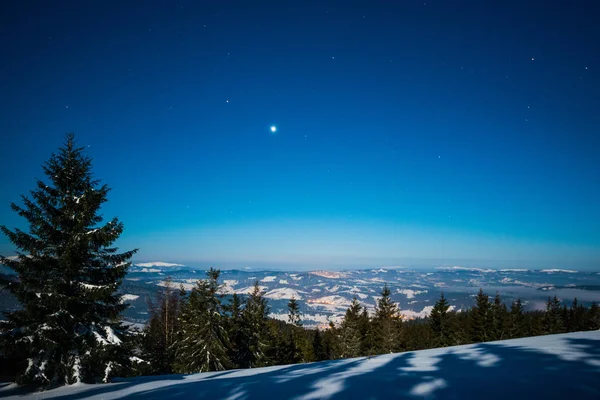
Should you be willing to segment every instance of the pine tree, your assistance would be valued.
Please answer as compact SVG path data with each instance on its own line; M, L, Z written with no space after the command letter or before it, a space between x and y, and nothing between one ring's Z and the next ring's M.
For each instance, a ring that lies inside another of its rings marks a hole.
M228 350L229 358L233 366L241 368L248 368L250 361L250 353L248 340L250 335L250 329L244 318L243 309L245 302L235 293L234 293L229 304L222 306L227 315L226 322L228 337L231 345Z
M491 306L491 316L492 318L490 340L498 340L507 339L509 333L510 327L510 323L508 311L505 305L501 300L500 295L497 293Z
M521 301L522 300L518 299L511 304L510 317L510 327L509 334L511 338L518 338L526 336L527 332L527 327L525 323L524 309Z
M301 319L301 314L299 309L299 305L294 297L292 297L288 303L288 322L293 325L297 327L301 327L302 326Z
M288 322L292 325L289 336L284 339L283 346L287 349L288 357L290 363L296 363L302 361L302 349L304 345L303 340L305 339L299 332L302 326L301 319L301 314L298 303L293 296L288 303Z
M181 292L177 292L172 285L170 278L167 278L165 290L159 293L156 304L149 302L149 308L151 315L148 323L144 329L142 344L142 352L144 361L149 363L147 374L169 374L173 372L172 366L174 362L174 344L176 332L179 330L179 314L180 298Z
M361 306L356 297L354 297L351 305L347 310L343 321L340 328L341 344L341 358L350 358L359 356L361 349L361 336L359 328L359 320L361 313L362 306Z
M382 298L378 299L373 323L374 325L374 340L377 353L390 353L401 350L401 321L397 305L391 299L391 293L386 284L381 293Z
M254 286L254 288L247 301L246 306L243 312L243 321L248 342L248 350L247 365L249 367L259 367L268 365L269 361L267 353L272 341L267 324L269 309L267 301L264 297L264 294L257 281Z
M322 335L324 351L326 355L326 359L331 360L340 359L339 340L339 330L332 321L329 321L329 329L325 330Z
M321 332L317 328L314 333L312 344L313 353L315 357L315 361L322 361L327 359L327 356L325 347L323 343L323 339L321 337Z
M493 322L491 308L489 302L489 298L481 288L476 298L476 306L472 308L470 313L471 319L471 340L474 342L483 342L493 340L492 337Z
M16 228L12 230L0 225L1 230L18 249L16 260L0 256L0 263L15 271L19 280L7 283L7 288L21 303L23 309L6 313L7 320L0 323L0 330L4 347L20 357L15 368L18 382L45 386L58 385L80 381L91 382L99 378L107 382L114 374L124 372L130 365L130 353L124 344L126 330L120 322L121 313L127 308L116 292L128 270L129 262L136 250L120 253L113 245L123 231L123 224L115 218L102 226L103 217L99 214L101 205L107 201L108 186L93 177L91 160L76 145L73 134L67 134L64 145L42 167L49 182L38 180L30 198L22 195L23 207L12 203L12 210L26 219L29 225L29 233Z
M565 329L562 309L560 300L555 296L552 298L548 298L546 305L546 312L543 319L543 323L544 333L549 334L563 333Z
M574 298L573 302L569 311L569 331L582 331L586 330L586 308L582 304L578 302L577 298Z
M207 273L207 279L198 281L196 286L192 290L189 296L181 305L180 327L175 344L176 357L175 370L181 373L191 373L224 370L232 366L228 353L230 344L225 325L225 320L223 316L219 292L220 287L218 281L220 271L211 268Z
M587 311L586 316L586 329L593 330L600 329L600 308L596 302L593 302L590 307Z
M450 306L445 298L443 293L441 293L440 299L437 301L432 310L429 319L429 323L434 335L434 346L438 346L443 347L457 344L456 341L456 333L453 325L451 316L448 311Z
M360 336L360 355L365 356L370 355L373 347L372 333L371 326L371 321L366 307L363 307L363 309L358 320L358 328Z

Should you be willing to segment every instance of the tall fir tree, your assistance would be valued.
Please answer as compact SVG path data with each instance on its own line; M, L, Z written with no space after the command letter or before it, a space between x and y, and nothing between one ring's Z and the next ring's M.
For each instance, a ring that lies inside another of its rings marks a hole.
M578 302L577 298L574 298L573 302L569 311L569 325L570 331L582 331L586 330L586 309L584 305Z
M347 310L340 327L340 338L341 358L350 358L359 356L361 351L361 334L359 325L362 307L355 296L350 306Z
M440 298L435 304L431 312L429 319L430 326L433 332L434 338L433 336L434 345L442 347L456 345L458 341L455 327L454 327L452 315L449 312L450 306L443 293L441 293Z
M595 330L600 329L600 308L596 302L593 302L590 307L587 311L586 316L586 321L585 325L586 329L591 330Z
M371 355L371 351L373 348L372 332L373 333L371 326L371 320L367 308L363 306L363 309L358 320L358 330L359 328L361 346L360 347L360 356L367 356Z
M301 314L297 300L293 297L292 297L288 303L288 323L289 323L297 327L301 327L302 326L301 319Z
M502 301L500 296L497 292L493 302L491 305L491 319L492 317L491 327L490 340L498 340L507 339L509 335L510 327L510 320L508 311L505 305Z
M472 342L485 342L493 339L493 318L488 296L481 288L476 298L476 304L470 312L471 320L470 326L471 330L470 334Z
M510 323L509 334L511 338L518 338L526 336L528 328L525 322L524 309L521 300L517 299L511 304L510 317Z
M316 329L313 336L312 345L313 353L315 357L315 361L322 361L327 359L326 349L323 343L322 335L319 329Z
M250 367L260 367L269 365L270 361L268 355L269 348L272 344L272 340L269 329L267 324L269 311L268 302L264 297L264 293L260 287L257 281L246 303L246 306L243 312L243 321L245 329L247 329L248 351L247 366Z
M555 296L548 299L546 303L546 312L543 318L543 328L545 334L554 334L561 333L565 332L565 327L563 313L561 303L559 299Z
M107 200L108 186L95 179L92 173L92 161L76 143L73 134L66 134L64 145L42 166L48 181L37 180L35 189L30 192L31 197L22 196L23 206L11 204L12 210L28 221L29 232L0 226L1 230L18 249L16 259L0 256L0 263L12 269L18 277L16 281L5 282L7 288L22 305L22 309L6 313L6 320L0 323L0 335L9 354L18 354L14 367L18 383L50 386L78 382L109 381L112 375L124 373L130 366L130 352L124 342L126 330L119 320L126 307L117 293L136 250L119 253L114 244L123 231L123 224L115 218L104 224L100 209Z
M402 350L401 337L401 317L398 309L398 305L391 300L391 292L386 284L381 293L381 298L378 299L373 321L374 327L374 336L375 352L382 354L396 352Z
M196 286L192 290L189 296L181 305L180 329L174 344L176 353L175 371L182 373L191 373L224 370L233 366L228 356L230 343L225 324L219 291L220 287L218 281L220 271L211 268L207 273L207 279L198 281Z
M305 345L303 342L305 338L300 331L302 327L301 314L297 300L293 296L288 303L288 322L291 326L288 337L284 338L283 345L287 350L288 358L291 363L296 363L302 361L302 349Z
M150 318L143 332L143 338L141 344L143 359L149 363L147 374L169 374L174 372L172 368L174 361L174 343L177 331L179 330L179 312L181 291L177 291L173 286L170 278L167 278L164 290L159 293L155 302L149 302Z
M226 323L226 328L230 344L228 351L230 361L234 367L245 368L249 366L250 355L249 344L250 329L244 318L244 313L245 301L234 293L229 304L223 306L223 310L225 311L227 318L225 319Z

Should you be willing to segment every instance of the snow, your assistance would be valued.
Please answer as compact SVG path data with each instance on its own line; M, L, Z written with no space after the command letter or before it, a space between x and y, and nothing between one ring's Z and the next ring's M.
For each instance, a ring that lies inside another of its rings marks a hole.
M98 289L102 288L102 286L89 284L87 283L80 283L81 286L87 289Z
M451 267L437 267L436 270L457 271L480 272L483 273L494 273L498 271L494 269L469 268L467 267L458 266L455 266Z
M297 290L289 288L279 288L270 291L264 294L264 297L270 299L290 299L295 298L296 300L300 300L303 298Z
M24 395L13 385L6 385L0 388L0 397L11 400L44 398L49 399L120 399L179 400L195 398L259 400L257 399L390 399L401 398L424 399L490 399L553 398L596 399L600 398L600 330L493 342L377 356L303 364L181 375L170 375L115 379L114 383L95 385L77 384Z
M418 312L411 310L400 310L400 314L406 319L420 318L424 318L429 316L433 308L433 306L426 306L421 310L423 311ZM449 306L448 311L452 311L455 310L455 306Z
M263 282L273 282L278 278L275 276L265 276L264 278L259 281Z
M135 266L140 267L183 267L185 266L181 264L171 263L162 262L158 261L160 262L152 262L140 263L134 264Z
M249 294L253 293L254 289L254 286L249 286L244 288L235 290L235 293L240 294ZM262 292L268 290L268 287L264 286L259 286L259 290Z
M288 284L290 283L286 280L282 280L284 279L280 280L279 279L279 284Z
M152 268L143 268L140 272L146 273L150 273L163 272L160 269Z
M198 286L196 285L198 284L189 282L187 283L182 282L166 281L161 281L156 284L158 286L167 287L170 285L172 288L179 289L181 285L187 291L189 291ZM197 280L190 280L193 282L197 282Z
M349 277L347 273L340 272L326 271L311 271L313 272L309 272L309 274L332 279L337 279Z
M125 294L121 296L121 302L132 301L134 301L138 299L139 297L139 295L127 294Z
M578 272L574 270L560 269L542 269L544 270L540 270L540 272L552 274L555 273L576 273Z
M527 272L530 270L528 269L510 268L506 268L508 269L502 269L498 270L501 272Z
M408 289L399 289L397 292L397 293L406 295L407 299L411 299L415 297L417 295L424 293L428 293L428 291L426 290L421 291Z
M240 283L236 280L224 280L223 283L226 286L232 287Z
M121 344L121 340L116 334L111 327L107 326L103 329L104 331L106 336L104 337L101 335L96 331L93 332L95 337L97 341L103 345L114 344Z

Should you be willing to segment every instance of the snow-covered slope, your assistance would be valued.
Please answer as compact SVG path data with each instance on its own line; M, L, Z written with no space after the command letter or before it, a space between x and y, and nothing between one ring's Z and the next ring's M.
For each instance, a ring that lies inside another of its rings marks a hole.
M316 363L186 375L134 378L104 385L79 385L61 388L21 397L13 385L0 389L0 397L16 399L38 398L57 399L158 399L162 400L207 399L382 399L410 398L415 399L522 399L600 399L600 331L592 331L512 340L386 355L369 358L359 358Z

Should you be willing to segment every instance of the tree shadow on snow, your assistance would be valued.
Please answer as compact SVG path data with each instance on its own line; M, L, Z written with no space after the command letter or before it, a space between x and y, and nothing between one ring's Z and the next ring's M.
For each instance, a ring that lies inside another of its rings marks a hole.
M479 344L460 349L451 348L378 356L370 359L362 358L296 365L259 372L242 370L196 376L172 376L163 378L185 381L152 385L153 377L128 379L116 385L102 386L79 393L55 398L73 400L95 395L110 398L112 393L125 388L131 389L130 393L113 393L120 398L132 400L137 399L181 400L186 399L222 399L229 398L238 400L287 399L357 399L386 400L394 398L489 399L552 398L600 399L600 341L584 339L566 338L564 347L586 355L573 359L517 346L494 344Z

